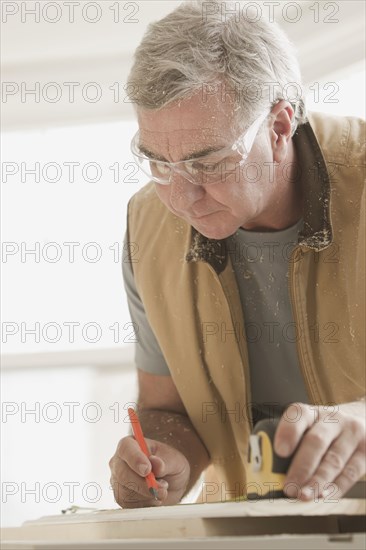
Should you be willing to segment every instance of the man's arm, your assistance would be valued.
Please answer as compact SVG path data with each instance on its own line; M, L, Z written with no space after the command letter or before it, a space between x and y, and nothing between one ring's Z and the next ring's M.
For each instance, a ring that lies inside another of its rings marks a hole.
M150 461L143 455L132 437L124 438L120 441L116 452L110 461L112 473L111 481L113 485L116 500L121 506L132 507L152 505L151 496L147 491L145 482L140 476L138 467L152 468L157 477L161 479L161 487L158 492L159 500L165 504L175 504L189 491L209 462L208 453L194 429L170 375L170 371L147 319L146 313L135 284L132 266L129 261L124 261L121 265L131 319L138 327L138 341L135 348L135 361L137 366L139 394L138 401L138 413L145 437L153 456ZM123 249L128 249L128 233L126 233ZM168 482L163 483L162 478Z
M138 368L149 373L164 376L170 376L170 372L162 352L147 318L144 306L136 287L133 270L133 264L127 256L122 262L122 272L124 285L131 319L136 329L137 341L135 345L135 363ZM128 243L128 235L126 232L123 248L125 250L129 250L132 243Z
M208 453L187 415L186 411L171 377L152 375L138 369L139 396L138 401L138 412L143 431L146 437L159 441L176 449L186 457L190 467L190 476L183 496L193 487L204 469L208 466L210 461ZM164 466L158 457L153 458L154 470L158 477L164 477Z
M139 388L139 403L138 414L149 450L152 454L147 458L131 435L120 440L116 452L110 461L111 481L116 501L121 507L127 508L177 504L196 482L200 474L209 465L209 455L190 422L171 377L154 375L138 370ZM158 482L158 500L154 500L149 492L144 478L152 469Z
M208 465L210 460L206 449L194 429L174 384L170 376L157 376L138 369L139 394L138 401L138 414L149 450L152 454L147 458L132 436L123 437L118 444L116 452L109 462L111 470L111 483L116 501L122 508L134 508L146 506L177 504L196 482L202 472ZM151 497L144 478L152 469L159 485L157 502Z

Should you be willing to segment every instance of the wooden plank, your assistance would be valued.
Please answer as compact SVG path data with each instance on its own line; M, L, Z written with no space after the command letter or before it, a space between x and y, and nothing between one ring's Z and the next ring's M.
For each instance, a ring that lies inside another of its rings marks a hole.
M107 540L88 542L79 542L75 541L65 542L38 541L32 542L6 542L1 545L2 550L221 550L225 547L225 550L292 550L296 548L302 549L331 550L366 550L366 537L362 534L340 536L316 535L292 535L241 537L210 537L203 539L160 539L146 540L140 539L130 540Z
M83 541L87 538L90 541L114 539L157 538L176 538L238 536L290 533L321 533L358 532L364 529L364 517L366 510L366 501L362 499L343 499L337 502L291 502L282 498L271 501L214 503L208 504L182 504L175 506L132 509L119 509L43 517L35 521L26 521L21 528L6 528L2 530L3 540L18 540Z

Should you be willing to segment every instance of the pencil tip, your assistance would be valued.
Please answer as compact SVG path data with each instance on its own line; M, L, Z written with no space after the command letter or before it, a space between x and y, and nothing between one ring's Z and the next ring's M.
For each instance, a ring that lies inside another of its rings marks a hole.
M149 491L153 496L156 499L154 500L158 500L158 496L157 491L155 488L151 487L150 486Z

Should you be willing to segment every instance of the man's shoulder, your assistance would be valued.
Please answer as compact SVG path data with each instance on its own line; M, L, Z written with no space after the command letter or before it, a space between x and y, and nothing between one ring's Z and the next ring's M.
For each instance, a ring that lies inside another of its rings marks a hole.
M365 139L366 129L366 124L363 119L351 116L339 116L316 112L310 112L308 115L309 122L312 128L327 161L339 164L352 165L365 165L365 155L366 143Z
M134 194L130 199L128 203L128 217L130 221L134 220L136 227L140 224L146 228L149 223L155 225L158 221L159 225L172 223L175 217L160 199L156 192L154 182L149 182Z
M143 203L151 202L152 201L159 200L155 190L155 186L153 182L150 182L146 184L133 195L130 200L130 204L137 205Z
M130 214L143 214L145 208L148 208L150 214L154 212L161 216L168 213L169 211L162 202L159 198L156 192L154 182L151 181L145 185L134 194L130 199L128 205L128 209Z

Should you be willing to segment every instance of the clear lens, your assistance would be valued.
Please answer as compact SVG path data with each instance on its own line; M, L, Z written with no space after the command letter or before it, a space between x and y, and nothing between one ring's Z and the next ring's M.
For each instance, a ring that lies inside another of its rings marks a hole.
M215 163L203 163L195 160L178 163L172 166L167 163L150 159L146 157L134 155L136 161L139 168L151 179L157 183L164 185L170 184L175 172L180 175L192 183L198 185L206 185L224 183L229 179L234 177L237 182L240 176L240 165L243 158L239 155L234 156L238 158L226 158L219 162Z
M234 177L238 180L240 173L240 157L236 158L230 157L225 158L219 162L213 163L195 163L195 166L193 170L196 182L196 183L205 185L225 183L230 178Z
M169 179L171 173L171 169L169 165L165 164L164 162L151 160L149 162L150 169L152 176L157 178L161 178L165 180Z
M222 149L216 154L210 156L212 162L203 158L171 163L150 159L142 154L138 147L139 139L139 132L136 134L131 143L131 149L138 166L149 178L158 183L164 185L170 184L175 172L194 184L204 185L224 183L229 179L239 181L241 166L246 160L252 147L260 126L268 115L268 113L263 113L233 145L228 148Z
M148 176L150 180L151 179L158 183L164 184L166 185L170 183L171 173L171 168L167 164L160 161L155 161L139 155L134 154L135 161L144 174Z

